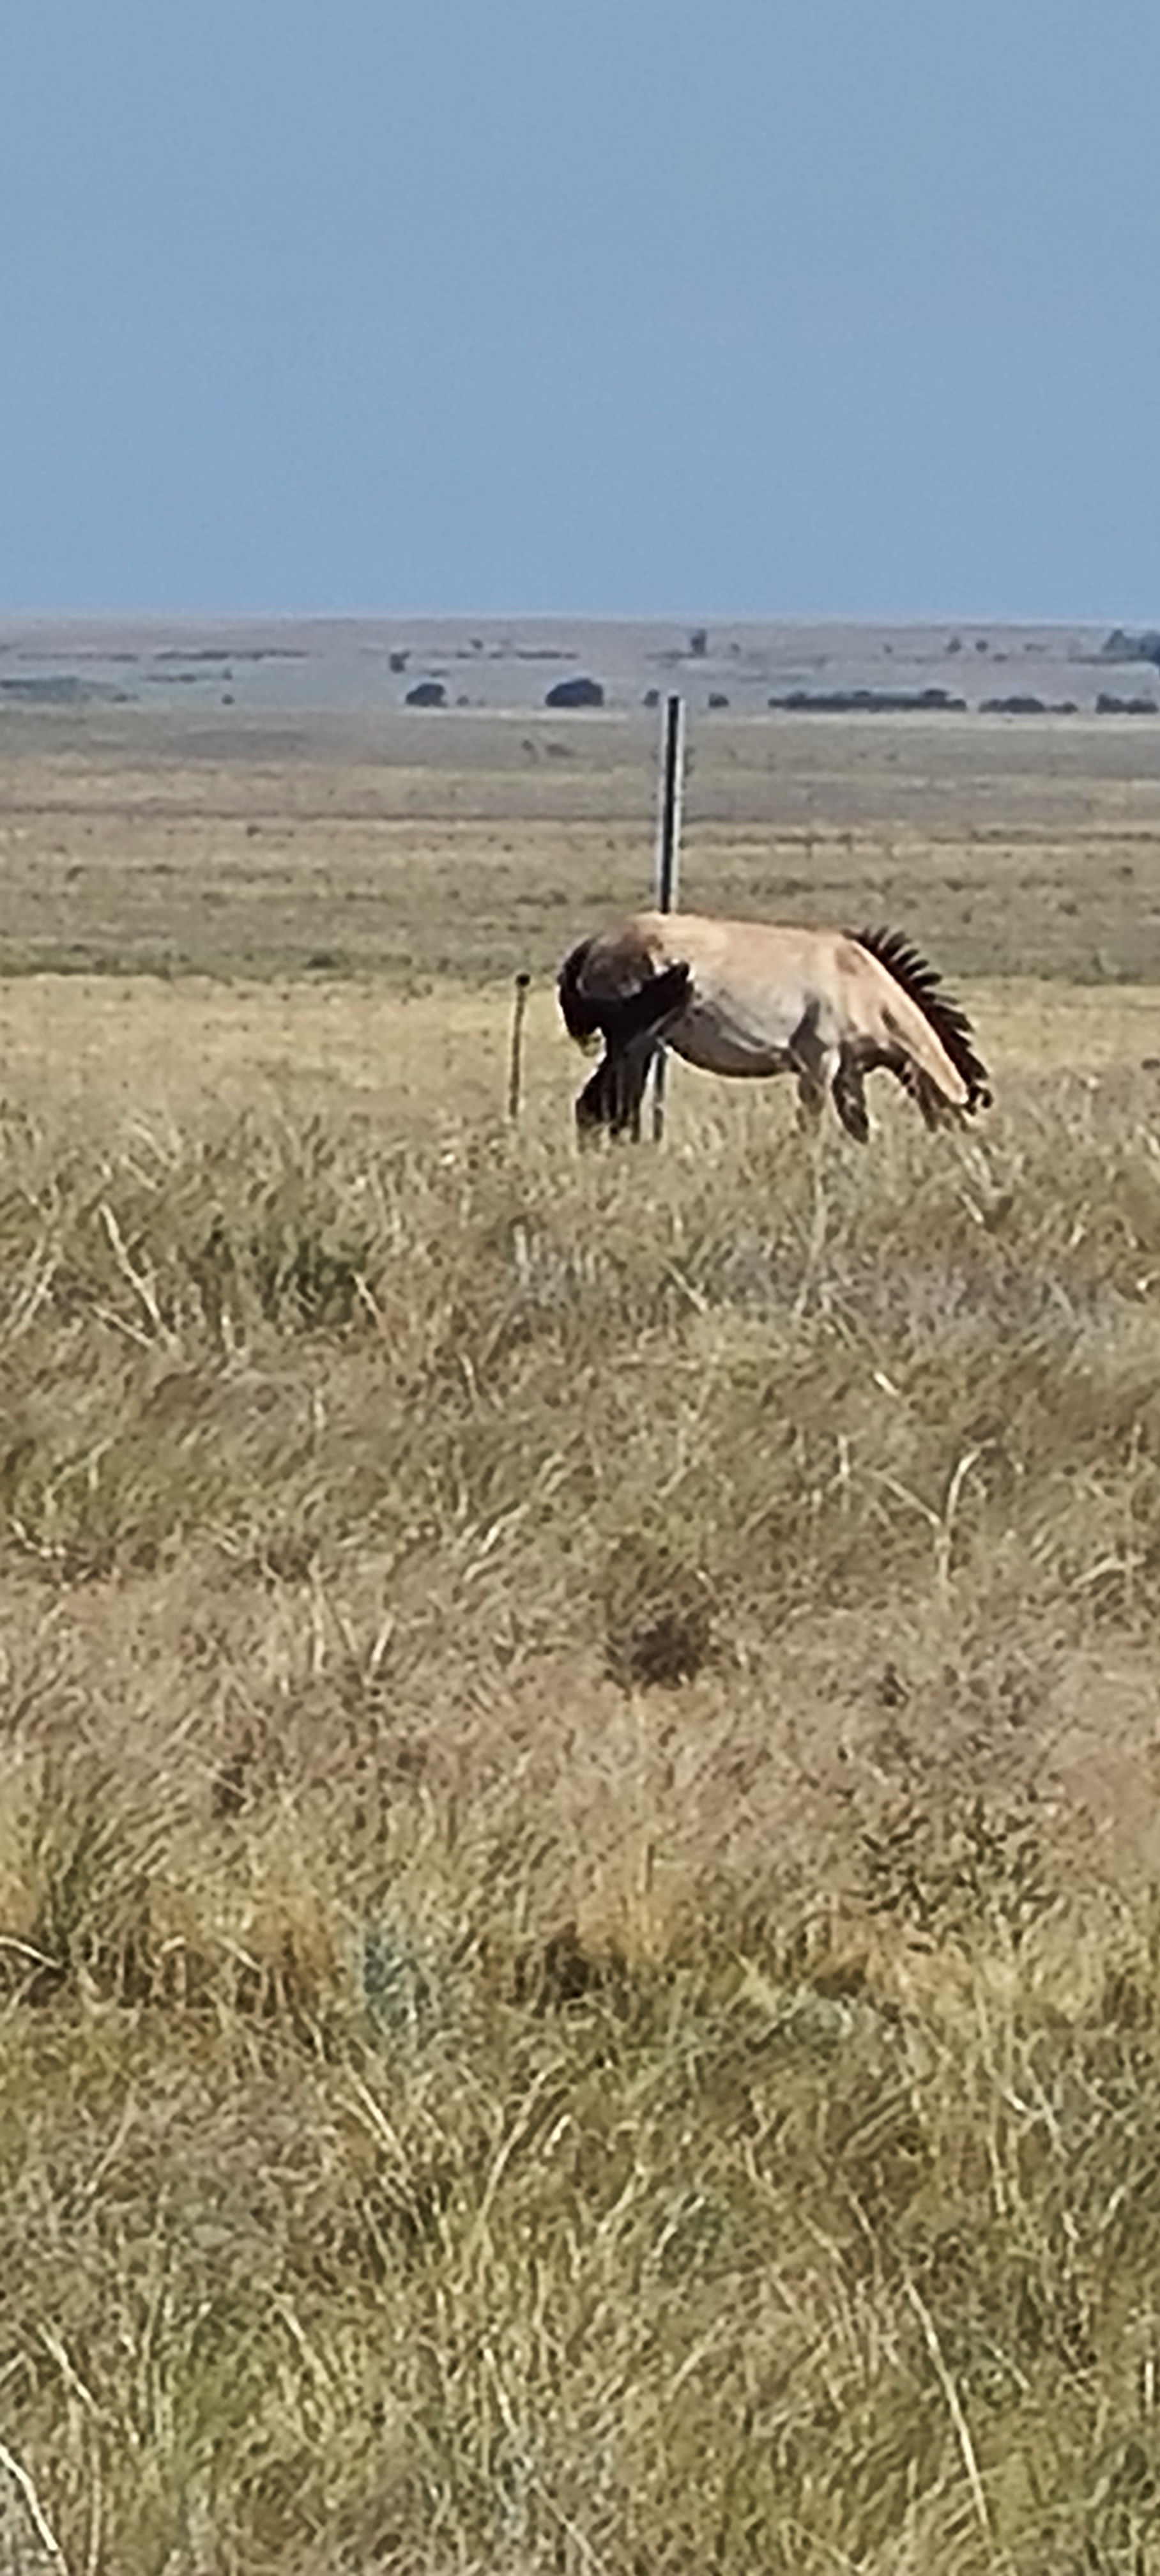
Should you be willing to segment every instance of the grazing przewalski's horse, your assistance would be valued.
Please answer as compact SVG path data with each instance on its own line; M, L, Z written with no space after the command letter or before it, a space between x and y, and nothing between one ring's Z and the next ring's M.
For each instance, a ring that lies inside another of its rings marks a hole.
M884 1068L902 1083L929 1127L955 1126L992 1102L989 1083L966 1015L903 935L883 928L854 933L644 911L578 944L564 961L557 983L561 1011L570 1036L584 1047L603 1039L603 1057L575 1103L578 1128L639 1136L641 1103L651 1061L662 1044L696 1067L732 1078L795 1074L804 1121L814 1126L829 1094L845 1131L862 1143L870 1134L864 1087L867 1073Z

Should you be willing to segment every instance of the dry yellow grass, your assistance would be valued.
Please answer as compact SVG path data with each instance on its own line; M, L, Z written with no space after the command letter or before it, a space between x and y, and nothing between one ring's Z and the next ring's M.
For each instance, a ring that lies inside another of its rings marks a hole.
M209 980L33 975L10 983L3 991L5 1084L11 1102L34 1104L46 1095L95 1136L143 1119L183 1124L190 1116L255 1104L366 1113L412 1133L503 1112L507 1100L513 1008L513 986L449 983L407 998L366 979L219 985ZM1160 985L1092 987L1011 977L959 986L999 1081L1068 1075L1083 1081L1134 1081L1160 1054ZM530 993L523 1038L521 1096L525 1129L547 1141L569 1137L572 1101L584 1077L583 1063L562 1032L551 981L542 979ZM671 1084L674 1133L728 1129L756 1113L759 1133L783 1133L793 1118L790 1087L771 1085L756 1104L743 1091L675 1067Z
M368 973L405 991L450 974L475 982L548 969L585 919L641 901L651 872L656 746L654 717L562 719L457 715L366 720L149 720L142 713L35 717L3 711L0 795L0 974L36 970L269 978ZM1148 729L1092 719L1056 723L721 718L696 729L687 794L684 881L690 907L794 919L893 919L913 928L961 979L1013 972L1100 983L1160 978L1160 789Z
M970 988L1000 1104L977 1136L931 1140L886 1086L873 1147L802 1147L789 1098L675 1076L665 1153L573 1153L569 1101L581 1073L539 988L529 1018L528 1113L517 1135L503 1126L509 988L466 981L408 998L368 980L241 984L39 976L7 985L0 1235L0 2429L77 2576L505 2576L785 2571L785 2576L1139 2576L1160 2550L1156 2301L1160 2095L1156 1642L1160 1603L1160 1113L1156 992L988 982ZM27 2509L0 2457L0 2549Z
M0 2427L78 2569L555 2569L1131 2567L1152 2544L1156 1830L1153 1644L1160 1595L1159 1190L1151 1079L1009 1078L986 1140L931 1142L889 1103L873 1150L804 1155L784 1102L681 1083L665 1156L572 1156L563 1056L517 1138L465 1089L398 1120L325 1043L327 1003L311 995L293 1080L243 1109L223 1071L254 1004L178 992L142 1001L151 1046L122 1101L36 1095L16 1056L3 1205L4 1600ZM132 1069L132 997L116 998Z

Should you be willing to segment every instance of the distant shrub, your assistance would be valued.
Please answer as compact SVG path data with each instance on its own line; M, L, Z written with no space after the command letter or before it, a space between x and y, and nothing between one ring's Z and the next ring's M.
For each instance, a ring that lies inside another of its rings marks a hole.
M544 702L546 707L553 710L566 709L599 708L605 704L605 694L602 684L586 675L558 681L546 693Z
M1114 661L1149 661L1160 667L1160 629L1146 629L1133 633L1117 627L1108 635L1100 649L1102 658Z

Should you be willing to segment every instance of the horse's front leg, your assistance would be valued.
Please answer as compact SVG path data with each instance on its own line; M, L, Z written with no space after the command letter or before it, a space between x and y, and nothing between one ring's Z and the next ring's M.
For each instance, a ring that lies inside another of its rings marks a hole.
M832 1079L831 1092L836 1112L845 1131L856 1141L863 1144L868 1143L870 1130L863 1069L849 1048L841 1048Z
M812 1139L817 1137L825 1105L826 1094L824 1086L815 1080L813 1076L803 1071L799 1073L797 1082L798 1124L802 1132Z
M810 1010L795 1030L789 1052L791 1066L796 1069L799 1125L811 1136L816 1135L828 1096L831 1092L841 1064L841 1050L822 1039L818 1029L816 1013Z

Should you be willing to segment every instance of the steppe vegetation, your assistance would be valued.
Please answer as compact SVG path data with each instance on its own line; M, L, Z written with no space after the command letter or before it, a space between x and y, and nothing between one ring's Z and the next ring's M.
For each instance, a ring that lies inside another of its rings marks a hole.
M0 796L0 973L141 974L259 980L368 974L398 990L548 971L585 918L641 901L649 880L656 756L656 717L385 713L380 725L327 718L148 719L138 712L51 716L4 710ZM1160 777L1150 734L1129 720L737 719L725 714L697 727L687 791L687 902L790 919L902 920L960 977L1010 973L1089 981L1160 981Z
M505 998L470 987L446 1005L453 1045L433 1043L440 998L349 1003L374 1052L360 1071L343 1048L343 989L279 993L12 983L0 1216L0 2431L76 2576L509 2576L784 2571L786 2576L1133 2576L1160 2563L1160 1953L1155 1662L1160 1599L1160 1095L1149 997L973 993L1001 1095L983 1134L932 1141L889 1095L870 1151L802 1146L788 1101L677 1079L665 1154L573 1154L567 1112L577 1070L538 1002L525 1125L501 1120ZM88 1067L50 1029L118 1033ZM0 2461L0 2560L24 2503Z

